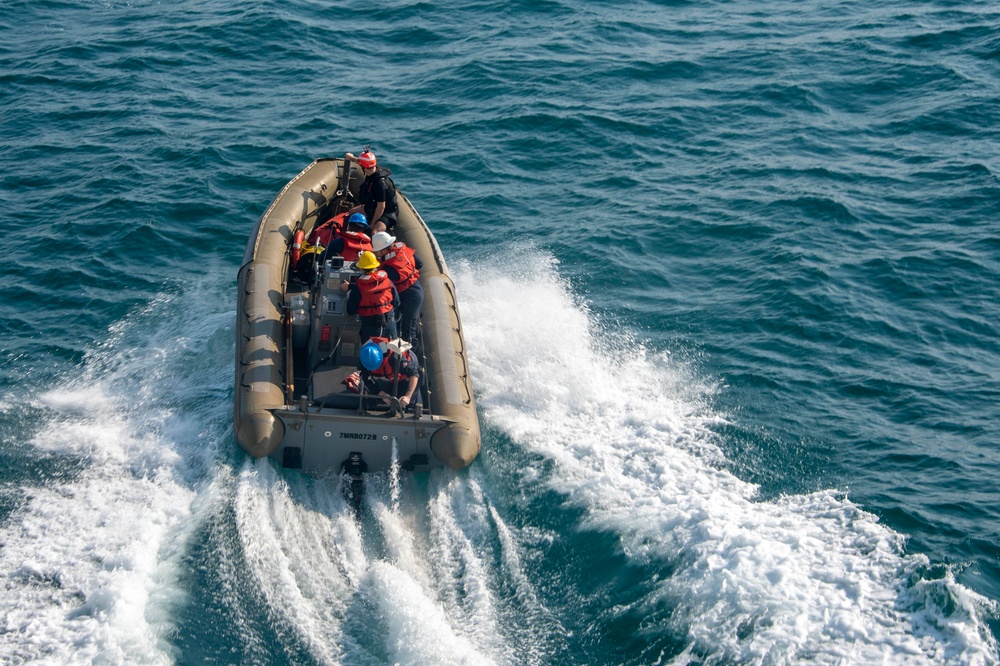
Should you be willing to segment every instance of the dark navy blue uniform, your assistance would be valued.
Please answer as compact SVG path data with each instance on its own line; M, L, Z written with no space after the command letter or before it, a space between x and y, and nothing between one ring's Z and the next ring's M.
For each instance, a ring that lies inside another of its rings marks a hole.
M366 216L373 227L378 221L382 221L388 232L394 227L398 218L398 204L394 187L389 179L390 171L383 167L377 167L374 173L366 177L360 188L360 192ZM378 204L385 201L385 206L382 216L377 220L372 219Z

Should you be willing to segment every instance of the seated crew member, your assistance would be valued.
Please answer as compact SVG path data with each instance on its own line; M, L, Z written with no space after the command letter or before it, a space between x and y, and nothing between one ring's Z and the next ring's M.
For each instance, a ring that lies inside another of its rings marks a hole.
M391 171L384 167L378 167L374 153L367 149L356 157L351 153L345 153L345 162L353 160L358 162L366 177L360 188L361 204L350 209L349 213L364 212L373 233L392 230L398 219L398 204L395 185L390 177Z
M322 258L323 264L330 256L341 255L345 261L356 261L362 252L371 250L371 242L368 235L369 227L367 220L363 214L355 213L348 218L345 229L329 241Z
M424 298L424 294L419 278L419 271L424 265L412 249L386 232L377 232L372 239L372 250L380 262L381 269L386 272L398 291L401 303L399 318L400 337L414 345L415 354L419 356L418 331L419 318Z
M380 337L372 337L367 344L376 344L382 353L382 363L374 370L369 370L361 363L361 376L367 392L387 397L392 395L394 380L396 385L396 396L404 410L412 403L419 384L420 372L419 364L415 354L408 350L399 355L387 347L388 339Z
M324 248L330 244L331 240L337 237L343 231L343 227L346 223L346 215L336 215L321 223L317 224L309 234L308 242L313 245L321 246Z
M349 282L345 280L341 284L342 290L347 291L348 295L345 309L348 315L357 315L361 323L359 339L364 340L373 337L397 338L397 329L394 312L400 305L399 295L385 271L379 270L379 262L371 251L362 251L355 264L364 274Z

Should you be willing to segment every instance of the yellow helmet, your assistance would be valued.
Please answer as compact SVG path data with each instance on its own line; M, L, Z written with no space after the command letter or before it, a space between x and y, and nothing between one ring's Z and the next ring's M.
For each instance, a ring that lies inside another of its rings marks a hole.
M356 263L357 267L362 270L367 271L373 270L379 267L380 264L373 252L369 251L362 251L360 254Z

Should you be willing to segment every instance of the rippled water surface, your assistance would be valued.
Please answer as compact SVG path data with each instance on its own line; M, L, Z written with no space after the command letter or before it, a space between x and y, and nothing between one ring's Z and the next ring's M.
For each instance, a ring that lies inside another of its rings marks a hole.
M0 582L0 660L6 663L517 664L998 664L1000 589L1000 410L1000 10L987 2L594 2L182 3L12 0L0 12L0 202L6 232L0 240ZM398 506L387 479L372 479L364 519L355 521L332 480L306 478L245 457L234 442L231 415L235 276L251 226L280 188L314 158L360 150L369 143L436 233L457 282L484 434L483 454L468 470L406 478Z

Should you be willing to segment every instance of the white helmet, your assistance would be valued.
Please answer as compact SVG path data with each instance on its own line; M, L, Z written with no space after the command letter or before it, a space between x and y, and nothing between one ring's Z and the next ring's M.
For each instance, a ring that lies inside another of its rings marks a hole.
M392 243L396 241L395 237L384 231L375 233L371 240L373 251L377 252L389 247Z

